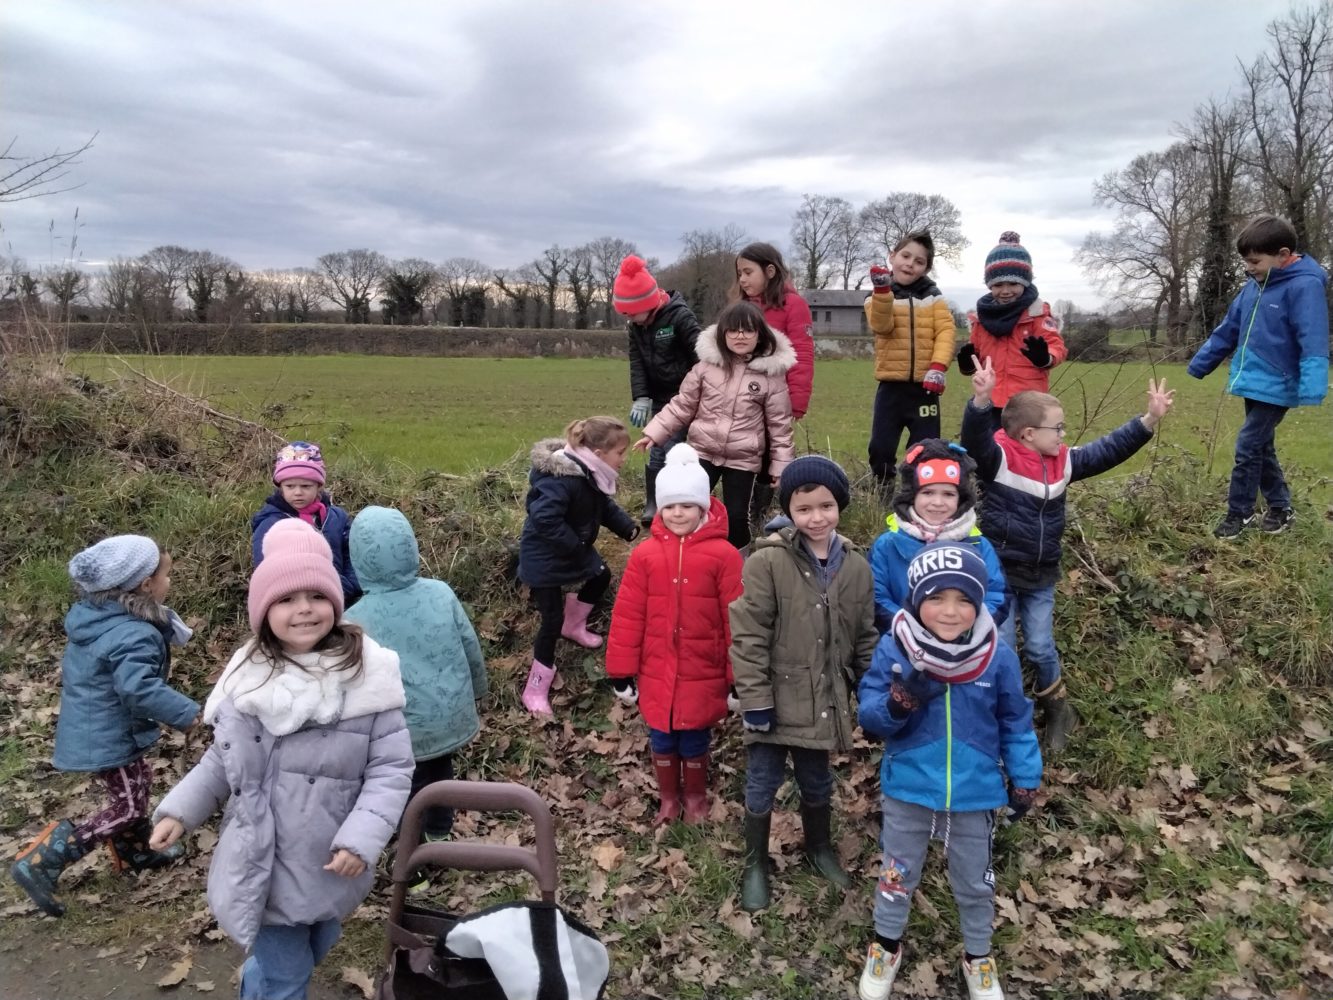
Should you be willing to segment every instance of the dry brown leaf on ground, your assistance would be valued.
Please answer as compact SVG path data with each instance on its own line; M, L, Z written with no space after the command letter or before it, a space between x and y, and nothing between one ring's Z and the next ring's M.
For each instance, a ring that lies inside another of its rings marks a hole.
M603 871L610 872L616 869L625 857L625 849L610 840L606 840L592 849L590 853L594 861Z
M156 985L161 988L169 988L177 986L187 978L193 966L193 957L188 954L172 965L168 972L156 981Z
M370 976L360 969L345 965L341 970L341 980L359 990L366 1000L371 1000L374 994L374 984Z

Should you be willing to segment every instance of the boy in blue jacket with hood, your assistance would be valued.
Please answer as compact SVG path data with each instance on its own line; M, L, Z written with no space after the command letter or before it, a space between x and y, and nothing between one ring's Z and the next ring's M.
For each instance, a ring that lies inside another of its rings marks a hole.
M1238 236L1237 248L1250 279L1236 296L1222 321L1188 364L1188 374L1201 380L1231 354L1228 391L1244 400L1245 418L1236 441L1226 516L1213 531L1219 539L1234 539L1255 519L1256 495L1261 492L1268 506L1259 529L1272 535L1286 530L1294 519L1290 492L1274 449L1276 428L1291 407L1319 405L1327 394L1329 379L1329 330L1325 272L1311 257L1292 252L1298 238L1288 221L1264 214L1249 223Z
M990 864L995 811L1007 806L1009 819L1018 819L1032 807L1041 780L1042 760L1032 725L1032 704L1024 695L1018 657L1001 639L985 603L988 569L974 546L953 542L936 542L922 548L907 567L910 596L877 646L871 666L859 684L859 722L864 731L885 741L881 766L883 866L876 890L874 910L875 939L869 946L858 991L862 1000L886 1000L902 960L901 939L907 924L912 895L920 879L930 840L943 841L964 940L962 970L972 1000L1003 1000L990 944L994 914L994 874Z

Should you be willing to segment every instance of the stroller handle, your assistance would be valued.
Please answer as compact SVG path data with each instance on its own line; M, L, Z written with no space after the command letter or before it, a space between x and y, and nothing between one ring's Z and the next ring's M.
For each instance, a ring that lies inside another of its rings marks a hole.
M546 802L529 787L515 783L449 780L430 784L411 798L402 820L399 839L400 848L395 858L392 873L394 885L393 902L397 902L413 872L424 866L484 871L525 870L536 878L543 901L554 902L558 873L553 818ZM421 844L424 811L433 805L480 811L522 811L532 818L535 829L535 849L461 841Z

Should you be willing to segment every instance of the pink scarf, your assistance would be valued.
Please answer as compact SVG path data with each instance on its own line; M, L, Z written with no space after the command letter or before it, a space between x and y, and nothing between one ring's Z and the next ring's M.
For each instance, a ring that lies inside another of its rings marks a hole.
M326 517L328 508L317 498L305 507L297 511L299 518L319 530Z
M567 444L561 451L568 456L577 459L591 472L595 484L598 490L608 496L615 496L618 483L618 471L612 468L591 449Z

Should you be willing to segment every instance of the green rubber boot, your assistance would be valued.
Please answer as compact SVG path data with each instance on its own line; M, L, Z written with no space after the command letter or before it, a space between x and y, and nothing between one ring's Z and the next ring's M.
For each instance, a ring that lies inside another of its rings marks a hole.
M740 897L742 910L754 912L768 908L771 898L768 849L772 813L759 814L751 813L747 808L743 822L745 849L745 865L743 873Z
M842 889L851 887L851 878L841 867L837 854L831 842L831 803L820 806L809 806L802 802L801 812L805 841L805 851L807 859L812 866L822 877Z

